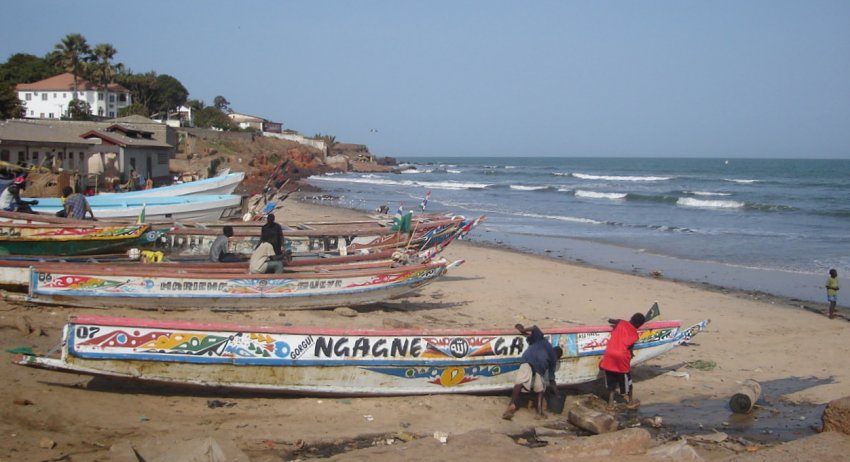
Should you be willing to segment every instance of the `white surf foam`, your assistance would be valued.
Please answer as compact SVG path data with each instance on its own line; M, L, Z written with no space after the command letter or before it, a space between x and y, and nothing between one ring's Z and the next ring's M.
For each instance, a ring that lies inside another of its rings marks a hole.
M679 198L677 201L677 205L689 207L712 208L740 208L744 207L744 203L736 201L726 200L703 200L691 198Z
M627 193L608 193L580 190L575 191L575 196L578 197L597 199L620 200L626 198Z
M579 173L571 173L572 176L580 179L593 180L618 181L646 182L665 181L670 179L672 177L652 176L623 176L601 175L595 175Z

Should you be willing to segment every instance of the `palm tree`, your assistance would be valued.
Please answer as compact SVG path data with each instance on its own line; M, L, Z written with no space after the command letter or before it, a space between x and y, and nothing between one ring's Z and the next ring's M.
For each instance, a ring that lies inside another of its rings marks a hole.
M85 38L80 33L73 33L65 36L59 43L55 45L55 49L59 54L61 64L63 68L72 73L74 78L73 87L73 100L77 100L77 79L80 72L80 64L89 53L90 49Z
M103 86L105 95L104 99L106 108L104 115L108 116L109 100L109 91L108 87L114 78L116 69L111 63L112 58L117 54L117 50L110 44L106 43L96 44L92 52L92 57L94 61L94 75L97 82Z

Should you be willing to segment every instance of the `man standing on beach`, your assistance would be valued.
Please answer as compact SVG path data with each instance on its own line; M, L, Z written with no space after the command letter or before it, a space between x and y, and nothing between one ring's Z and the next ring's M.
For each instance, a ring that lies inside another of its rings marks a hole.
M829 318L834 320L836 310L837 298L837 294L839 290L838 274L836 269L831 269L829 272L829 277L826 284L827 294L827 298L829 302Z
M261 227L261 240L263 240L270 243L274 249L275 255L280 256L284 253L282 249L283 245L282 226L275 221L275 216L272 212L267 215L267 222Z
M540 419L546 417L543 411L544 375L548 375L548 385L552 390L556 390L555 373L557 363L564 351L559 347L553 347L551 343L546 340L542 332L536 325L526 329L522 324L516 324L515 328L527 338L528 348L523 354L521 358L522 363L518 371L508 408L503 414L503 419L508 420L512 419L517 409L520 393L524 391L536 393L537 414Z
M614 395L617 388L624 397L628 408L636 409L640 403L633 399L633 387L630 374L631 360L634 355L632 350L639 337L637 330L645 323L645 315L636 312L629 321L613 319L609 319L609 323L614 327L607 344L602 360L598 366L605 372L606 386L608 393L608 410L614 410Z

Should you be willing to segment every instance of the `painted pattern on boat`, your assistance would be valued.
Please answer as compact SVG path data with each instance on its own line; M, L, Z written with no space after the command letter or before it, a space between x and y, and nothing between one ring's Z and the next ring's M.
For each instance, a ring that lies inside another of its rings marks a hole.
M253 327L96 317L80 317L65 326L62 360L39 357L22 357L18 364L99 375L122 376L161 382L323 394L412 394L486 392L511 388L526 345L524 337L504 330L484 331L394 329L342 329ZM610 326L553 329L544 337L566 351L557 368L556 379L561 386L595 380L599 373L598 364L610 333ZM633 364L638 364L661 354L690 339L708 325L706 320L683 330L679 321L649 323L641 330Z

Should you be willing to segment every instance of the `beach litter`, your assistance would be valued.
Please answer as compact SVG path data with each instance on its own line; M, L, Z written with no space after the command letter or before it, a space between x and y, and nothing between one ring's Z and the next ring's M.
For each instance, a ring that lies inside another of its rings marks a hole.
M663 374L664 375L668 376L684 378L685 380L689 380L689 373L687 372L673 371L669 371Z
M439 442L444 444L447 442L448 434L445 432L439 431L435 431L434 434L434 438L438 440Z

